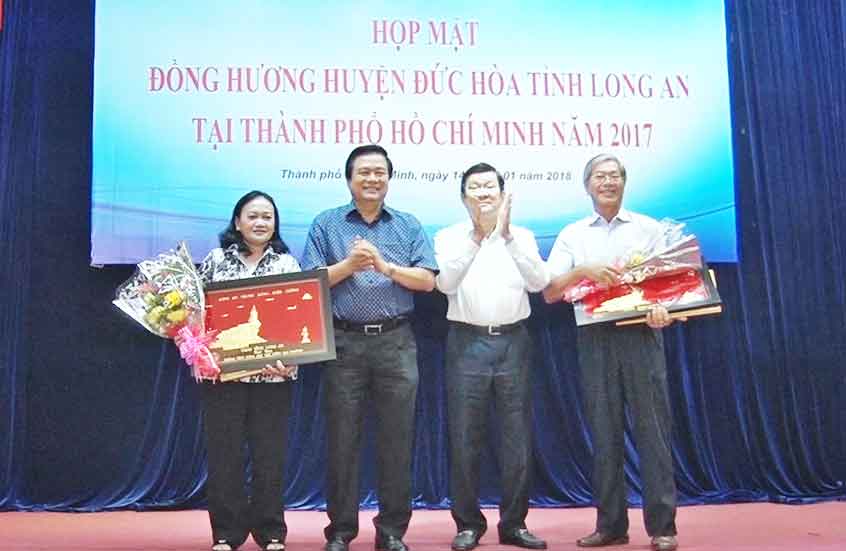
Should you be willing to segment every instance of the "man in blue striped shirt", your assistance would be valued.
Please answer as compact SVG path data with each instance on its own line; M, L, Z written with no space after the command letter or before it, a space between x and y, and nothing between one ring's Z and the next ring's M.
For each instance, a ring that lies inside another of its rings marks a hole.
M305 246L302 264L304 270L327 267L331 289L338 359L327 363L323 376L328 433L327 508L330 524L325 528L326 551L348 551L349 542L358 535L359 477L361 436L366 403L372 402L376 416L376 446L380 513L374 518L377 551L408 551L402 540L411 516L411 457L415 403L418 378L415 338L408 320L413 310L413 292L431 292L437 267L432 247L416 217L386 206L384 201L394 169L385 149L375 144L355 148L346 160L345 175L353 199L348 204L320 213L312 223Z

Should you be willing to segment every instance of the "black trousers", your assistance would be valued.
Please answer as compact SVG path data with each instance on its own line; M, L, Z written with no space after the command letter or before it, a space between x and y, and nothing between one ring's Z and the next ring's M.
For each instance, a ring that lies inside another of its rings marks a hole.
M593 471L592 476L594 499L597 505L597 531L607 534L620 535L627 533L628 524L624 461L625 405L629 408L643 486L644 516L646 531L650 536L675 535L676 491L671 450L671 414L668 393L662 333L644 325L636 327L619 327L610 324L587 326L579 329L578 340L584 402L593 442Z
M418 373L415 339L410 325L406 324L381 335L366 335L336 329L337 359L326 363L323 375L323 389L328 438L328 458L326 492L328 514L330 523L324 530L327 540L337 536L348 542L357 536L360 493L359 483L362 436L366 407L375 409L379 512L374 521L378 537L387 536L404 537L411 515L411 458Z
M495 405L498 423L500 445L498 458L501 471L502 498L500 504L499 533L525 528L529 496L531 460L531 430L529 396L529 377L530 338L525 326L502 335L483 335L461 324L452 323L449 330L446 353L446 371L450 449L450 493L452 501L452 515L459 531L471 529L484 533L488 525L478 503L481 449L491 402Z
M207 383L202 384L205 435L208 457L207 497L213 541L225 540L235 546L244 542L250 533L261 547L271 539L284 540L287 532L284 516L283 483L288 431L287 425L292 393L292 383ZM251 480L249 495L246 488L246 466L248 454L250 461Z

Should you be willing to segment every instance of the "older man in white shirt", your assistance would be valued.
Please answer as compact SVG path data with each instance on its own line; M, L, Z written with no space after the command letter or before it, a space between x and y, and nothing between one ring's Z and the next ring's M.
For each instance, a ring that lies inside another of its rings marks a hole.
M531 468L531 435L529 393L530 337L524 321L530 314L528 292L538 292L548 284L549 277L533 234L529 230L510 224L511 196L504 194L504 178L490 164L480 163L465 171L461 183L461 195L471 219L441 230L435 237L435 253L440 271L435 283L448 299L447 317L450 322L446 355L450 449L450 488L453 515L458 532L452 544L454 551L468 551L476 547L488 524L479 507L478 494L481 446L490 402L494 401L499 418L502 492L498 530L500 543L533 549L546 549L546 543L526 530Z
M627 495L624 471L625 406L629 407L643 484L644 520L654 551L676 550L676 497L671 450L671 418L662 335L659 329L672 322L666 309L658 305L647 313L647 326L616 327L612 323L579 327L578 342L583 398L593 441L593 492L597 507L596 531L576 541L579 547L598 547L628 543ZM660 225L652 218L623 209L622 203L626 180L626 168L615 156L604 154L590 160L584 170L584 186L593 203L594 213L565 227L557 237L547 262L553 279L543 293L547 302L559 301L568 288L584 278L609 286L618 283L619 272L613 261L656 234Z

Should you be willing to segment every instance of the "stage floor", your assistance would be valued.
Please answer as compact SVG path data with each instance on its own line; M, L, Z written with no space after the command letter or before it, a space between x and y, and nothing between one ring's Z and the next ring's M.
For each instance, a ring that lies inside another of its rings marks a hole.
M57 550L66 551L181 551L209 549L211 544L206 511L164 512L45 513L37 512L0 512L0 549L7 551ZM788 551L846 551L846 502L830 502L808 505L746 504L710 506L691 506L680 508L677 519L680 549L695 551ZM527 520L530 530L547 541L551 550L576 550L575 539L592 532L595 510L588 508L532 509ZM449 512L420 510L414 512L406 541L412 551L447 551L455 531ZM322 530L327 520L323 512L295 512L285 513L289 529L286 548L292 551L321 551L324 542ZM630 510L631 544L608 549L633 550L649 550L649 540L643 528L641 510ZM351 551L369 551L373 549L374 530L371 521L374 511L362 511L360 519L361 533L351 546ZM498 515L495 510L484 510L491 529L482 539L479 551L517 548L498 545L495 527ZM250 539L240 550L257 551L258 547Z

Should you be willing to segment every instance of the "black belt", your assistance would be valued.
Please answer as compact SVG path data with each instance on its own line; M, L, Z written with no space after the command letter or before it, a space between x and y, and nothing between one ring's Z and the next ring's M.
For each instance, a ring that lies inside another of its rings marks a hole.
M345 331L360 333L368 336L379 335L394 330L409 321L409 318L405 316L398 316L398 317L364 323L352 322L335 318L333 320L333 324L335 328Z
M523 320L514 323L502 325L478 325L455 321L450 322L461 328L481 335L494 336L510 333L517 330L523 326Z

